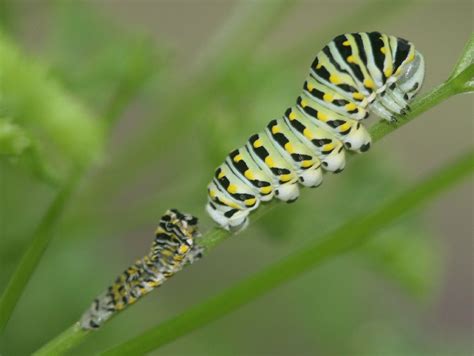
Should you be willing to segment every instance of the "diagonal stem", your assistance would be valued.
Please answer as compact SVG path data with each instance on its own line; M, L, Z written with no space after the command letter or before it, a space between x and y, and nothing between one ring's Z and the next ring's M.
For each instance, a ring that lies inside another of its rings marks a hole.
M370 212L362 214L324 237L309 243L299 251L274 264L253 276L242 281L218 295L189 309L176 317L170 319L128 341L118 345L106 351L103 355L119 355L142 354L153 350L168 343L237 309L243 305L263 295L273 289L319 265L329 259L350 251L366 242L379 230L415 208L430 200L468 176L474 171L474 148L460 157L454 162L429 175L429 177L413 185L393 200Z

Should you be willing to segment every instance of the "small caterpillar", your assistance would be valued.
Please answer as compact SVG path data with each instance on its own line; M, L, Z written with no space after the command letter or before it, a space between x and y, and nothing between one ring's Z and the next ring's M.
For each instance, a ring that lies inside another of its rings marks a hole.
M281 118L272 120L263 131L251 136L244 146L231 152L223 163L217 168L208 188L207 212L216 223L228 230L242 230L248 223L248 214L259 206L260 202L266 202L275 197L286 202L294 202L299 196L298 183L307 187L317 187L322 183L323 175L322 170L338 173L345 168L345 149L357 152L366 152L371 146L371 137L360 121L367 118L370 112L390 122L396 121L396 115L403 115L411 109L408 104L420 89L424 78L424 59L411 43L403 39L375 32L342 34L336 37L319 52L312 64L301 93L294 106L287 109Z
M116 278L115 282L103 293L95 299L90 307L83 315L80 320L80 324L83 329L97 329L114 314L134 303L140 298L160 286L168 279L181 270L185 265L190 264L202 257L202 248L194 244L194 239L201 236L197 229L198 219L192 215L181 213L175 209L167 211L161 218L159 225L155 233L155 238L149 254L137 261Z

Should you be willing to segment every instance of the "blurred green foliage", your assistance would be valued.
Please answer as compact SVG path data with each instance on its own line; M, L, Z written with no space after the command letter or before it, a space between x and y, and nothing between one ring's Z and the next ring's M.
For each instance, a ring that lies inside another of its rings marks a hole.
M44 11L50 24L43 34L45 45L33 54L25 54L28 42L21 34L21 13L26 9L14 1L0 0L0 26L7 34L0 37L0 260L0 286L4 287L44 212L74 165L91 167L67 211L58 224L56 236L24 294L4 335L0 337L0 353L7 355L28 354L76 320L95 295L120 271L149 246L157 217L166 209L174 206L199 214L206 229L212 224L204 215L205 186L212 170L225 154L292 101L312 53L329 38L303 38L294 46L266 54L252 52L291 11L276 4L257 37L246 38L240 58L226 56L240 46L239 36L223 44L235 49L229 53L222 47L203 56L204 67L182 72L180 65L173 65L172 44L130 30L97 7L82 1L50 1ZM290 354L301 347L325 354L419 354L469 349L469 341L462 333L449 345L438 338L439 330L425 327L426 311L440 287L443 254L435 232L426 229L422 218L412 217L384 230L379 238L348 259L333 261L244 309L163 349L163 354L203 354L232 355L252 352ZM232 240L164 288L112 321L109 326L89 339L75 354L89 354L134 335L284 255L356 215L367 206L375 206L399 193L407 181L395 154L380 151L356 159L342 176L329 178L314 197L303 196L298 203L270 213L251 226L246 235ZM246 9L233 26L225 27L232 34L258 15ZM345 32L347 23L335 24L330 31ZM360 6L371 9L376 2L368 1ZM371 21L385 18L379 13L370 17ZM213 63L224 66L218 72Z

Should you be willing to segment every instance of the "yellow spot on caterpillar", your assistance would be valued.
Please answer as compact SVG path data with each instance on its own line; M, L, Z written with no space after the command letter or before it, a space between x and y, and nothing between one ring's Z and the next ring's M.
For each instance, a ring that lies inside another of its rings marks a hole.
M311 139L313 139L313 136L311 132L308 128L305 128L303 132L303 134L306 138Z
M356 99L360 100L364 99L364 95L362 93L356 92L354 93L353 94L353 98Z
M355 57L351 55L352 56L348 56L346 59L348 63L355 63Z
M284 174L279 177L279 178L281 182L287 182L291 180L292 176L291 174Z
M289 115L289 119L291 120L295 120L296 118L296 114L292 111Z
M254 198L250 198L252 199L248 199L244 201L245 205L247 206L251 206L255 205L256 201L256 199Z
M254 142L253 146L256 148L258 148L262 146L262 141L259 139L258 139Z
M346 46L350 46L350 42L347 40L343 42L343 45Z
M231 202L227 201L229 202L225 202L226 205L234 209L240 209L240 206L238 204Z
M410 62L414 60L415 56L415 52L413 51L410 55L408 59L408 62Z
M350 103L346 105L345 106L346 110L351 111L355 110L357 107L354 103Z
M255 178L254 174L249 170L246 170L244 174L244 175L247 179L251 180L255 179Z
M326 122L328 119L328 115L324 113L320 112L318 112L317 115L318 119L324 122Z
M265 163L271 168L275 166L275 164L273 160L270 156L267 156L265 159Z
M381 53L386 54L386 47L383 47L380 49Z
M279 126L278 125L274 125L272 128L272 133L275 134L281 132L281 130Z
M364 80L364 85L366 88L373 89L375 86L374 82L370 79L368 78Z
M314 87L311 83L307 83L307 88L310 92L311 91L315 88Z
M342 81L341 80L338 76L334 75L330 75L329 80L329 81L334 84L338 84Z
M384 70L384 73L387 78L391 76L393 72L392 69L393 68L388 68Z
M268 187L264 187L260 188L261 193L265 194L269 194L272 190L272 187L270 186L266 186Z
M292 153L294 152L294 148L292 144L288 142L289 143L286 143L284 147L287 152Z
M219 175L218 174L218 179L222 179L225 175L224 171L221 171Z
M232 194L235 194L237 191L237 186L233 184L230 184L227 189L228 192Z
M346 123L340 126L338 127L340 128L338 128L340 132L344 132L348 130L348 128L349 130L351 126L350 124L346 122Z
M304 109L307 105L307 102L303 99L302 101L301 99L301 105Z
M214 190L210 190L209 194L211 198L215 198L216 196L216 192ZM156 232L157 234L158 232L158 228Z
M314 164L313 163L311 160L308 160L301 162L301 167L305 168L310 167Z
M316 67L317 69L321 69L322 68L322 64L320 62Z
M234 157L234 162L238 162L242 160L243 158L241 154L239 154Z
M336 146L332 143L331 143L324 145L322 150L326 152L326 151L330 151L334 149L335 147Z
M328 93L326 93L325 95L324 93L323 100L327 102L332 102L333 98L333 95L332 95Z
M165 256L168 257L172 255L172 254L169 250L164 249L161 253Z
M182 254L186 253L189 249L190 248L186 245L181 245L178 250L178 253Z

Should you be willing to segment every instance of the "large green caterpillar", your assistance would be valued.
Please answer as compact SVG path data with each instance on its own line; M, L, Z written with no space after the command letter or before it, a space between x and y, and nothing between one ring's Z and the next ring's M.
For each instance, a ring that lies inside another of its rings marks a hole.
M161 218L160 223L155 233L155 238L149 254L137 261L116 278L115 282L103 293L95 299L90 307L81 317L80 324L83 329L95 329L99 327L114 314L122 310L164 283L168 279L181 270L185 265L190 264L201 257L203 249L194 243L194 239L200 236L197 226L198 221L196 217L182 213L175 209L167 211Z
M361 122L372 113L389 121L394 121L397 115L403 115L410 109L409 104L422 85L425 70L423 57L412 44L404 39L375 32L344 34L336 37L322 49L313 62L303 87L303 91L298 98L295 105L287 109L283 117L271 121L263 131L250 137L244 146L231 152L224 162L217 169L208 187L208 203L206 208L212 219L225 229L238 230L247 226L249 213L257 208L261 202L269 201L274 197L287 202L295 201L299 195L298 183L308 187L318 187L322 182L322 170L337 173L345 168L345 149L363 153L371 147L371 137Z

